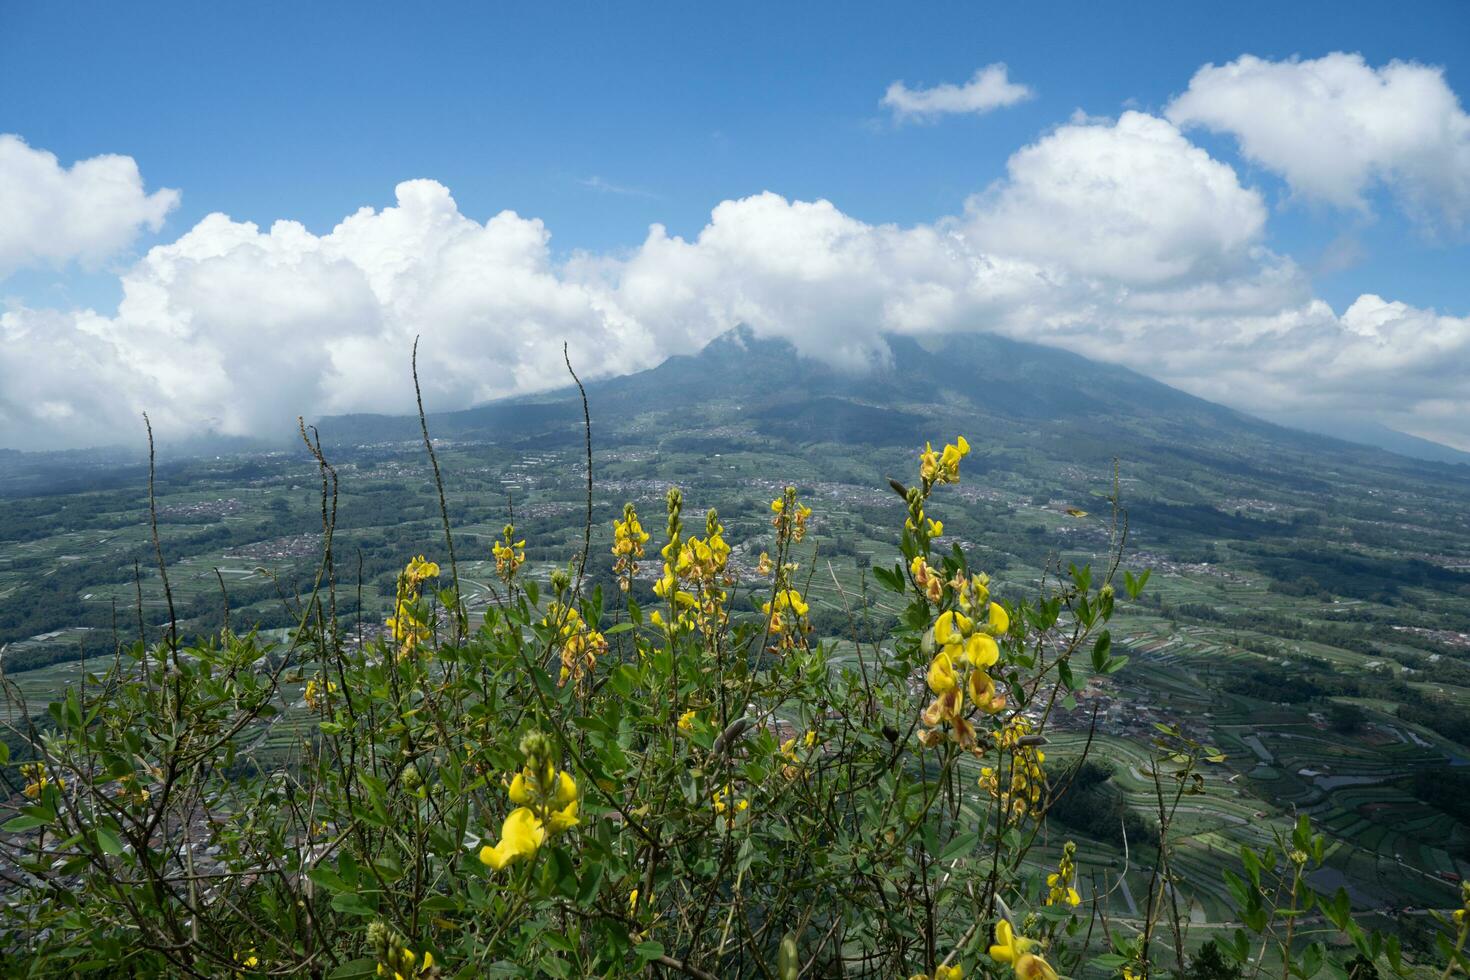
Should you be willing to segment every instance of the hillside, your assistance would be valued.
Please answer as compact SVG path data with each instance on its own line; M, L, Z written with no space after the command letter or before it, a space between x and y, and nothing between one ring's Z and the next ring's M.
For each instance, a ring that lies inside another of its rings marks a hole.
M1358 905L1381 910L1449 901L1438 872L1470 873L1470 815L1458 801L1470 752L1470 502L1468 471L1279 427L1190 396L1135 373L1054 350L981 335L922 344L895 339L891 364L858 378L798 358L789 346L738 331L646 372L589 384L595 484L589 577L608 596L620 594L611 569L612 523L631 500L659 546L666 489L682 487L691 530L715 507L732 548L733 609L759 608L758 553L771 547L771 500L792 484L813 507L812 531L802 546L813 635L829 643L834 664L852 665L853 637L886 645L905 609L874 585L874 567L893 567L904 505L887 486L889 476L912 481L917 448L966 435L972 447L961 483L936 494L931 515L944 522L940 553L961 546L1008 602L1035 599L1072 563L1101 565L1109 549L1115 465L1127 532L1124 568L1153 571L1147 591L1111 624L1113 649L1133 659L1127 671L1093 678L1058 706L1047 755L1060 767L1091 746L1086 794L1058 816L1106 874L1123 867L1121 827L1147 834L1151 788L1141 776L1156 723L1178 725L1224 750L1227 762L1206 772L1209 806L1189 813L1179 845L1204 923L1230 922L1235 912L1218 884L1221 859L1305 811L1338 843L1323 879L1349 881ZM168 620L148 523L147 473L136 452L15 457L0 522L0 638L7 677L37 706L76 681L80 657L112 656L114 636L160 635ZM291 595L311 588L321 556L321 474L300 445L187 456L162 447L158 477L159 529L176 609L187 635L231 627L283 630L299 620ZM430 417L467 601L476 618L494 607L492 544L509 518L527 542L524 576L545 586L582 546L586 503L581 402L574 388ZM318 420L338 477L336 613L354 638L380 636L406 557L446 560L437 495L416 419L361 415ZM255 749L266 759L288 758L311 723L299 684L285 687L281 721ZM636 601L655 608L650 561L631 585ZM1122 876L1134 895L1148 892L1147 870L1135 865ZM1378 863L1397 859L1418 874L1381 876ZM25 466L35 463L46 493L25 490ZM1109 914L1133 914L1120 894Z

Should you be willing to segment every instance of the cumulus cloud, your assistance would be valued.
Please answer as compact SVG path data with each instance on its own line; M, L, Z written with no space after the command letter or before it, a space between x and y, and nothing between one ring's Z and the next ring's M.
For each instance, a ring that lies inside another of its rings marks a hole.
M891 110L898 121L931 121L946 114L983 114L1033 98L1035 94L1030 87L1009 80L1007 66L1000 62L980 68L966 84L943 83L930 88L909 88L901 79L890 84L879 104Z
M1319 412L1367 415L1385 424L1451 442L1470 443L1470 320L1365 295L1340 314L1314 296L1302 268L1263 247L1264 204L1231 169L1188 142L1168 120L1131 111L1114 120L1076 119L1013 155L1005 177L952 217L908 227L864 222L825 200L797 202L769 192L719 203L700 233L685 239L656 224L636 249L555 260L542 222L505 211L482 222L461 212L447 188L427 179L399 184L392 207L360 209L320 236L289 220L264 229L214 213L172 243L153 248L122 276L123 298L115 315L15 308L0 314L0 445L91 444L136 437L136 413L147 408L164 434L284 432L296 415L412 409L406 357L416 334L429 407L446 409L564 384L561 341L582 353L589 377L626 373L693 350L738 323L791 342L803 353L856 371L887 358L886 336L988 330L1120 362L1208 398L1258 413Z
M179 202L179 191L164 189L147 194L136 162L128 156L104 155L77 162L67 169L50 152L30 147L18 136L0 133L0 279L23 267L79 261L92 266L127 247L144 227L158 232L166 216Z
M1242 187L1233 169L1187 141L1169 121L1131 110L1112 123L1078 119L1010 157L1006 179L970 203L969 235L983 250L1060 263L1075 271L1138 285L1238 271L1265 229L1266 209L1258 192Z
M278 221L268 230L212 213L174 243L155 247L122 277L123 298L114 317L12 308L0 317L0 378L0 443L101 442L136 428L137 413L149 408L157 428L172 436L209 430L240 435L282 431L296 414L407 410L413 402L404 364L415 334L428 335L420 360L427 397L438 406L460 406L564 382L559 342L599 354L599 373L621 373L650 365L657 346L641 327L553 268L543 223L504 211L482 224L461 215L447 188L430 180L399 184L394 207L360 210L320 237L294 221Z
M1195 74L1187 90L1168 105L1166 116L1180 126L1198 126L1235 136L1245 157L1281 175L1297 195L1339 207L1369 212L1368 193L1376 184L1390 187L1403 207L1418 220L1462 230L1470 218L1470 120L1440 68L1396 60L1376 70L1359 55L1338 52L1313 60L1270 61L1247 55L1223 66L1207 65Z

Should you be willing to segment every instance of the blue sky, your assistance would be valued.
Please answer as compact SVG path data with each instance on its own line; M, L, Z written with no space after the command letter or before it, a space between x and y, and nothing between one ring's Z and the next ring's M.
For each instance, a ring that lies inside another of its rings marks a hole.
M132 157L148 190L176 187L183 196L156 230L149 226L102 262L31 262L0 281L0 294L13 306L113 311L123 291L120 276L152 245L173 242L213 211L262 226L285 217L322 236L359 207L391 207L397 182L427 177L449 188L461 215L480 223L506 208L546 223L553 262L583 250L612 258L638 250L655 221L686 240L699 235L717 204L770 190L791 201L829 200L843 214L866 224L926 225L965 213L966 201L1007 176L1007 160L1081 113L1107 120L1131 109L1159 116L1201 67L1251 55L1272 63L1347 52L1375 70L1398 58L1438 67L1462 105L1470 91L1470 4L1416 3L1410 14L1369 3L1097 4L784 4L206 4L24 3L0 0L0 130L56 156L63 167L105 153ZM1236 133L1198 125L1185 134L1263 198L1269 215L1254 243L1292 259L1314 294L1340 314L1363 293L1456 317L1470 315L1470 246L1463 228L1431 227L1394 203L1394 187L1376 180L1365 190L1366 210L1335 206L1297 193L1279 170L1242 156ZM995 111L904 123L879 104L889 84L960 84L995 62L1034 97Z

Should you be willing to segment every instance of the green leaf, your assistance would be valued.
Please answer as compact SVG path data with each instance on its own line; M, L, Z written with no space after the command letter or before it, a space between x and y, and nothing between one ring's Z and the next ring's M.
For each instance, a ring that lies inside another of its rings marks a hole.
M1297 971L1300 976L1307 980L1316 975L1322 968L1325 957L1325 950L1321 942L1313 942L1305 950L1301 956Z
M627 664L620 664L610 673L608 679L608 686L617 694L625 698L631 695L636 687L638 674L635 668Z
M1142 592L1151 574L1151 569L1145 569L1142 574L1136 577L1129 571L1124 572L1126 590L1130 599L1136 599Z
M113 831L98 827L95 832L98 846L103 852L112 856L121 856L124 852L124 847L122 842Z
M1222 875L1228 889L1240 907L1245 908L1251 904L1250 897L1251 893L1247 891L1244 881L1228 868L1222 870Z
M641 959L645 961L649 961L654 960L665 954L665 949L661 943L654 941L646 941L635 945L634 950L635 954Z
M580 881L577 896L578 904L590 908L600 888L604 872L604 865L599 861L587 861Z
M328 980L347 980L351 978L375 976L377 971L377 961L370 957L361 957L344 963L340 965L328 975Z
M886 588L897 593L903 593L906 589L906 584L902 572L901 566L896 564L892 570L886 568L882 566L873 566L872 570L875 578Z
M979 840L979 836L976 832L959 835L948 843L938 857L939 862L949 861L973 851Z
M1110 630L1103 630L1098 636L1094 643L1091 657L1093 670L1103 672L1107 664L1112 642Z
M0 830L10 833L17 833L22 832L46 825L48 821L32 815L22 815L12 819L0 827Z
M616 624L604 631L604 636L609 636L619 634L634 629L636 624L630 621L627 621Z
M335 895L331 903L332 908L339 912L350 915L367 916L373 916L377 914L376 905L371 905L365 901L361 894L348 892Z
M1261 867L1259 859L1254 850L1247 845L1242 845L1241 852L1242 861L1247 873L1256 889L1260 889L1260 875Z

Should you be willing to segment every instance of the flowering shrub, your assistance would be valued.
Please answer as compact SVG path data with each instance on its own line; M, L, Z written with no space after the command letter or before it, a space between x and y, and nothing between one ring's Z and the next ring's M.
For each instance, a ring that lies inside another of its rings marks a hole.
M247 633L127 647L20 733L36 757L10 768L14 792L2 831L10 858L0 955L6 974L334 977L632 976L655 970L695 977L859 976L1047 980L1084 971L1131 978L1186 970L1186 942L1169 900L1182 883L1169 867L1168 819L1216 751L1163 731L1155 765L1162 839L1145 915L1121 921L1079 887L1075 844L1043 862L1035 853L1051 802L1070 777L1044 751L1054 708L1091 673L1121 670L1107 630L1117 602L1138 597L1147 575L1114 585L1124 533L1115 520L1114 551L1101 574L1075 566L1026 600L1002 598L959 546L940 552L942 487L961 482L965 439L919 455L916 485L903 487L895 561L873 569L876 585L905 603L901 627L881 644L852 643L850 658L813 638L803 571L811 572L810 508L790 486L771 503L774 554L763 551L754 584L738 581L718 514L707 513L702 536L685 534L683 494L668 493L656 608L641 609L629 587L650 538L630 503L612 529L616 601L583 587L577 562L542 585L521 574L529 545L508 525L494 546L497 598L474 622L461 603L452 568L417 556L401 572L384 639L359 645L336 624L329 515L321 580L284 648ZM1313 896L1301 873L1322 858L1321 840L1304 823L1280 854L1251 855L1230 882L1259 950L1243 931L1222 945L1241 964L1271 948L1284 975L1310 976L1330 962L1321 944L1292 937L1292 923L1315 904L1365 956L1401 965L1397 948L1359 930L1343 897ZM1447 924L1446 963L1463 966L1464 915ZM288 745L284 763L263 765L263 747Z

